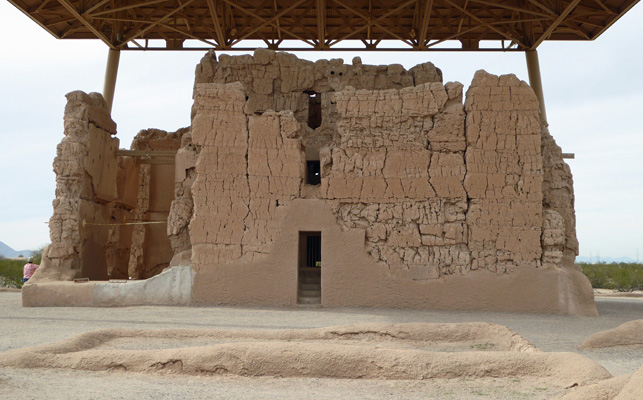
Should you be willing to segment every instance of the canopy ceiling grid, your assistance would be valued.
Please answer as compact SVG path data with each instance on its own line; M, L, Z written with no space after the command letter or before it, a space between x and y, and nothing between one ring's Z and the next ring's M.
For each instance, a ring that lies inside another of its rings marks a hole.
M8 0L55 37L61 39L100 39L114 50L247 50L262 47L278 50L342 50L361 51L365 50L516 51L534 50L545 40L594 40L636 4L638 0L413 0L144 0L43 0Z

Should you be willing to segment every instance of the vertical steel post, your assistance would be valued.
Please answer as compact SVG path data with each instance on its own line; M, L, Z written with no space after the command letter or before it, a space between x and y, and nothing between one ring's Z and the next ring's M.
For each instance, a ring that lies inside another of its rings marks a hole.
M541 117L543 121L547 122L546 112L544 98L542 84L538 55L537 51L535 50L528 50L525 52L530 85L534 91L539 102L540 108Z
M119 63L120 55L120 50L113 49L109 48L104 81L103 96L107 104L108 108L111 114L114 95Z

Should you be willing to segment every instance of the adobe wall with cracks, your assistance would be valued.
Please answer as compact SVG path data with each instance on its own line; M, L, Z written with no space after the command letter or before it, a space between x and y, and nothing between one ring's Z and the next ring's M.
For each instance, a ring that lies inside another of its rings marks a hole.
M258 49L252 55L230 56L221 54L218 60L213 52L207 53L196 67L195 87L201 83L229 83L240 82L245 89L248 99L244 106L244 111L249 114L272 110L276 111L291 110L300 125L300 135L305 146L307 160L319 160L319 150L331 142L334 134L337 116L331 94L350 86L356 89L370 89L374 90L400 88L431 82L442 82L442 72L431 63L420 64L408 71L398 64L374 66L370 65L363 65L359 57L354 58L351 65L344 64L341 59L311 61L299 59L294 54ZM309 126L315 112L321 113L320 125L314 129ZM319 104L316 111L315 102Z
M338 222L344 229L357 228L366 229L366 250L373 258L386 264L393 275L402 276L410 273L413 278L421 280L470 270L471 258L467 246L468 230L466 224L467 198L463 185L465 173L464 156L465 143L462 104L462 85L431 83L408 88L376 91L347 89L334 95L339 117L336 139L323 153L322 197L332 200Z
M174 183L165 176L174 173L174 164L158 165L141 164L132 157L115 156L120 141L112 136L116 134L116 124L112 121L102 96L96 93L87 94L77 91L68 94L64 120L64 137L58 147L54 165L57 184L53 215L49 223L51 244L45 251L40 271L30 280L30 284L86 278L94 280L145 278L155 275L168 265L173 253L166 232L166 225L137 225L134 229L128 222L144 220L166 220L173 197ZM174 133L157 130L142 130L132 142L132 150L177 150L182 136L187 129Z
M192 247L192 266L198 273L211 268L215 265L240 260L251 262L270 254L275 236L279 233L279 222L275 217L277 209L285 207L294 199L300 197L300 188L304 171L304 153L298 133L299 125L290 111L280 112L268 111L261 115L247 114L244 110L246 95L240 83L225 85L215 84L198 86L195 96L195 115L192 122L192 139L200 148L196 165L196 180L192 188L194 215L191 220L189 230ZM241 291L244 282L238 282Z
M311 135L327 133L307 129L305 108L309 104L303 96L292 114L269 112L270 107L280 108L281 63L300 65L292 56L260 51L253 56L222 57L219 63L207 55L198 67L193 112L194 143L202 147L197 164L197 179L194 185L194 214L190 227L193 266L197 271L194 300L198 303L283 305L296 304L297 252L298 231L322 231L322 305L371 305L596 314L590 285L580 273L556 257L563 248L573 257L574 236L565 219L573 215L573 197L560 197L555 190L571 189L571 175L566 175L562 155L551 152L539 118L537 100L529 87L514 76L498 77L478 72L462 104L462 84L434 82L416 84L401 77L393 86L397 89L369 90L349 87L351 67L334 62L301 64L310 76L302 78L300 69L287 69L295 82L307 82L295 91L306 92L335 87L339 91L328 92L325 114L337 127L322 141L311 140ZM319 150L322 168L321 187L305 185L304 158L310 153L306 146L322 144ZM271 138L271 151L262 150L258 159L249 138L265 134ZM277 132L285 120L298 120L300 126ZM235 84L201 84L218 80L242 81ZM248 76L261 78L261 86ZM264 79L271 67L274 73ZM409 76L405 70L396 76Z
M83 276L93 279L107 279L108 271L115 270L128 261L126 257L129 249L127 228L105 225L131 217L132 196L122 177L123 171L127 171L131 165L129 160L118 160L113 153L118 147L119 140L112 137L116 132L116 124L112 121L102 96L95 93L87 94L77 91L68 93L64 119L64 138L58 146L53 166L56 177L56 197L53 203L54 212L49 222L51 243L44 253L41 267L30 281L67 280Z

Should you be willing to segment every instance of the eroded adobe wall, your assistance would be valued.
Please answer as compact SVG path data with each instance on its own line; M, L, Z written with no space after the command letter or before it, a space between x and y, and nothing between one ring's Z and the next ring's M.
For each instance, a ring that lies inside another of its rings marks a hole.
M267 112L261 115L249 114L244 111L246 95L241 85L237 83L226 85L198 85L195 97L195 114L192 125L193 132L192 139L200 148L196 169L197 178L192 188L194 203L194 215L190 223L190 237L192 245L192 266L198 272L208 269L213 265L230 263L240 260L251 262L270 254L275 236L279 234L278 209L285 207L294 199L299 197L304 165L304 154L300 139L297 135L299 127L291 112Z
M192 186L196 178L196 164L198 152L198 146L192 142L192 136L190 132L186 132L181 139L181 146L177 152L175 158L174 195L174 199L171 204L168 217L167 232L172 248L173 256L169 266L187 265L191 265L191 244L188 226L194 212L194 204L192 194Z
M542 134L543 180L542 184L544 213L542 242L543 250L543 266L547 268L555 268L561 265L568 268L576 268L574 264L575 258L578 254L579 246L576 234L576 224L574 204L575 202L571 170L562 157L562 150L556 143L546 126L542 126Z
M256 50L254 55L231 56L221 55L217 61L213 52L207 54L196 68L195 86L201 83L230 83L239 82L243 85L248 99L244 106L244 112L251 114L272 110L276 111L291 110L300 125L300 135L305 145L307 160L319 160L319 150L331 142L337 120L337 115L331 94L350 86L356 89L387 89L407 87L425 83L442 81L441 71L430 63L421 64L408 71L398 64L377 66L363 65L359 57L355 57L350 65L344 64L342 59L310 61L299 59L295 55L267 50ZM320 125L313 129L309 125L315 102L319 103L319 110L321 117ZM312 94L318 94L315 101L310 98Z
M119 140L112 137L116 132L116 124L112 121L102 96L95 93L87 94L77 91L68 94L64 120L64 138L58 146L53 166L56 174L56 197L53 203L54 212L49 224L51 243L43 258L42 268L35 280L66 280L80 276L92 279L106 279L110 271L121 270L127 259L129 248L129 238L126 230L109 224L131 217L131 205L125 199L132 199L121 177L128 168L128 162L116 159L114 152L118 147Z
M398 306L595 314L590 285L576 270L564 268L561 253L573 254L574 228L566 226L574 211L570 177L559 154L549 152L552 145L544 135L535 96L529 86L512 75L499 77L478 71L463 103L461 83L444 84L432 65L416 69L414 75L402 69L340 64L300 62L291 56L261 51L253 56L205 58L198 68L193 111L193 141L200 149L193 188L194 212L189 231L192 248L192 265L197 271L194 301L207 303L284 305L295 304L299 232L318 231L322 233L322 304ZM325 118L333 125L313 130L306 126L308 99L297 94L311 91L326 94ZM322 169L321 186L306 185L304 168L310 146L318 150ZM357 70L370 71L369 87L357 78ZM279 110L292 107L293 113L271 111L271 106ZM430 77L418 83L419 71ZM389 85L377 76L393 77ZM326 136L323 140L310 139L317 135Z
M470 230L469 247L472 257L472 269L484 268L500 272L508 272L519 266L536 268L540 265L541 253L540 241L542 226L542 185L543 173L541 151L541 125L536 97L529 86L512 75L498 77L479 71L475 76L468 91L465 104L467 145L465 189L470 200L466 219Z
M376 260L385 263L394 275L427 279L469 270L472 261L467 246L468 230L466 224L467 198L463 184L465 173L464 155L465 139L461 97L462 85L449 84L449 92L440 82L396 90L344 90L334 95L339 117L336 139L324 152L321 190L323 198L332 200L338 222L344 227L366 229L366 250ZM438 118L446 108L451 111Z
M542 193L542 164L540 150L540 123L536 98L530 88L513 76L496 77L479 71L467 92L467 103L462 105L462 85L437 83L399 90L377 91L343 91L335 95L339 117L337 141L329 148L330 155L325 158L322 190L326 198L339 201L337 212L339 222L345 227L366 229L367 250L374 258L387 264L392 271L407 270L414 279L427 279L479 269L508 273L517 267L538 267L541 259Z
M174 254L167 235L166 222L174 195L174 163L149 164L128 156L115 156L120 141L113 137L116 133L116 124L112 121L102 95L95 93L88 94L78 91L67 95L68 102L65 111L65 136L58 147L54 167L57 182L53 216L50 221L51 244L44 255L42 268L32 283L48 280L68 280L79 277L95 280L138 278L147 278L157 274L168 265ZM141 131L132 142L133 150L150 150L175 151L179 148L182 136L188 129L172 133L152 129ZM131 222L162 221L162 224L135 225Z
M136 137L132 149L176 151L175 164L137 162L131 157L115 157L115 127L99 94L70 93L65 118L65 136L54 165L57 176L57 196L51 224L52 242L40 275L54 279L123 277L148 278L169 265L191 264L197 274L193 294L194 303L287 305L296 304L300 231L322 233L322 306L388 306L596 314L588 281L571 266L577 252L571 175L557 146L539 119L537 102L530 88L513 76L495 76L478 71L463 102L461 83L442 84L440 71L428 62L406 72L401 66L365 66L356 58L350 66L339 60L308 62L287 54L259 50L253 56L204 58L197 69L191 133L145 130ZM321 185L306 185L306 160L321 160ZM124 221L165 221L167 225L122 225ZM311 127L311 119L322 123Z

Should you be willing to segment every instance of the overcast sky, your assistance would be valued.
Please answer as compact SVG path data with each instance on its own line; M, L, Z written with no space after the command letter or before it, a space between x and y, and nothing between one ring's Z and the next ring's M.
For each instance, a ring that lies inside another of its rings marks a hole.
M643 33L643 5L638 4L597 40L592 42L545 43L538 48L550 131L564 152L576 153L576 160L568 160L574 175L578 237L581 256L620 257L643 258L643 55L639 38ZM0 1L0 37L4 37L0 60L0 240L17 250L33 249L49 243L47 222L53 212L52 201L55 195L55 177L51 168L56 148L63 136L63 113L66 93L77 90L101 92L108 48L98 40L56 40L8 2ZM112 115L117 124L122 148L128 148L133 137L140 129L157 128L172 131L189 124L194 68L203 54L199 52L122 52ZM467 88L476 70L483 69L495 74L515 73L520 79L528 80L523 53L352 53L308 53L298 54L302 58L344 58L347 63L357 54L365 64L401 63L407 68L429 60L442 69L445 81L460 81Z

